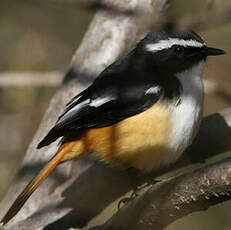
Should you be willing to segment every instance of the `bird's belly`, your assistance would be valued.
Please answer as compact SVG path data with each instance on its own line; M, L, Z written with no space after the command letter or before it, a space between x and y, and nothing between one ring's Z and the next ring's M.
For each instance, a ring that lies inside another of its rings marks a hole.
M157 102L154 106L139 114L128 118L112 126L88 130L81 136L76 145L74 151L83 151L89 153L93 153L97 158L106 162L112 165L127 167L133 167L142 171L150 171L159 168L169 152L172 152L168 145L168 133L172 126L170 117L171 117L172 108L168 105L163 105Z

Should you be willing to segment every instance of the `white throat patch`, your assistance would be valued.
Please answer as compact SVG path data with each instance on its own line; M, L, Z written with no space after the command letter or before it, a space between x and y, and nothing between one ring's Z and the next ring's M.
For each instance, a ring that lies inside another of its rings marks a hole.
M201 77L202 77L202 73L205 61L201 61L201 62L192 67L192 69L185 71L181 73L177 74L177 77L181 83L182 87L181 102L178 106L174 106L171 119L173 127L172 131L169 135L170 140L169 144L171 149L175 149L175 153L170 156L166 157L166 161L169 161L169 159L176 160L185 148L190 144L198 129L201 118L202 113L203 95L203 85Z
M199 42L195 40L190 39L190 40L179 39L175 38L171 38L164 40L160 40L159 42L146 45L146 50L152 52L156 52L161 50L170 48L175 45L178 45L186 47L199 47L199 48L204 46L207 44Z

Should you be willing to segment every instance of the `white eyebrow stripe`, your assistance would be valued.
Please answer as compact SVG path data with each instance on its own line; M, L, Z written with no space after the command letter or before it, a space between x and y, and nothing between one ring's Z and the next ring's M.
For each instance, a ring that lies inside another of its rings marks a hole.
M206 45L207 44L203 43L193 40L192 39L188 40L174 38L170 38L168 39L159 41L159 42L151 44L146 45L146 50L152 52L156 52L161 50L170 48L174 45L178 45L186 47L202 47Z

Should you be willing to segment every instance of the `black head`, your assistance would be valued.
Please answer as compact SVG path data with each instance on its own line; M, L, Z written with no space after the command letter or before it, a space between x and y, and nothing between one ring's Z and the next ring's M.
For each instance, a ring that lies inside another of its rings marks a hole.
M184 71L190 68L203 60L206 60L207 56L214 55L220 55L226 53L222 50L208 47L207 46L200 36L194 32L183 32L179 33L170 31L156 31L148 34L137 46L135 54L135 59L139 61L138 65L150 70L154 69L155 71L164 72L176 73Z

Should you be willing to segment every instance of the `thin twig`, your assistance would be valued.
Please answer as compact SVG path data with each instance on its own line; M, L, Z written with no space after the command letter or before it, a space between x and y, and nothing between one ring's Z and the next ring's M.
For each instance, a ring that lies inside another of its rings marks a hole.
M19 88L28 87L55 87L55 88L61 85L63 78L64 73L56 71L52 71L54 72L0 72L0 88L19 87ZM205 92L206 94L210 94L212 93L220 97L226 101L231 103L231 94L223 87L217 82L213 80L204 79L204 84ZM92 78L84 80L91 82Z
M61 84L63 77L63 73L54 71L56 72L1 72L0 75L0 88L17 87L57 87Z

